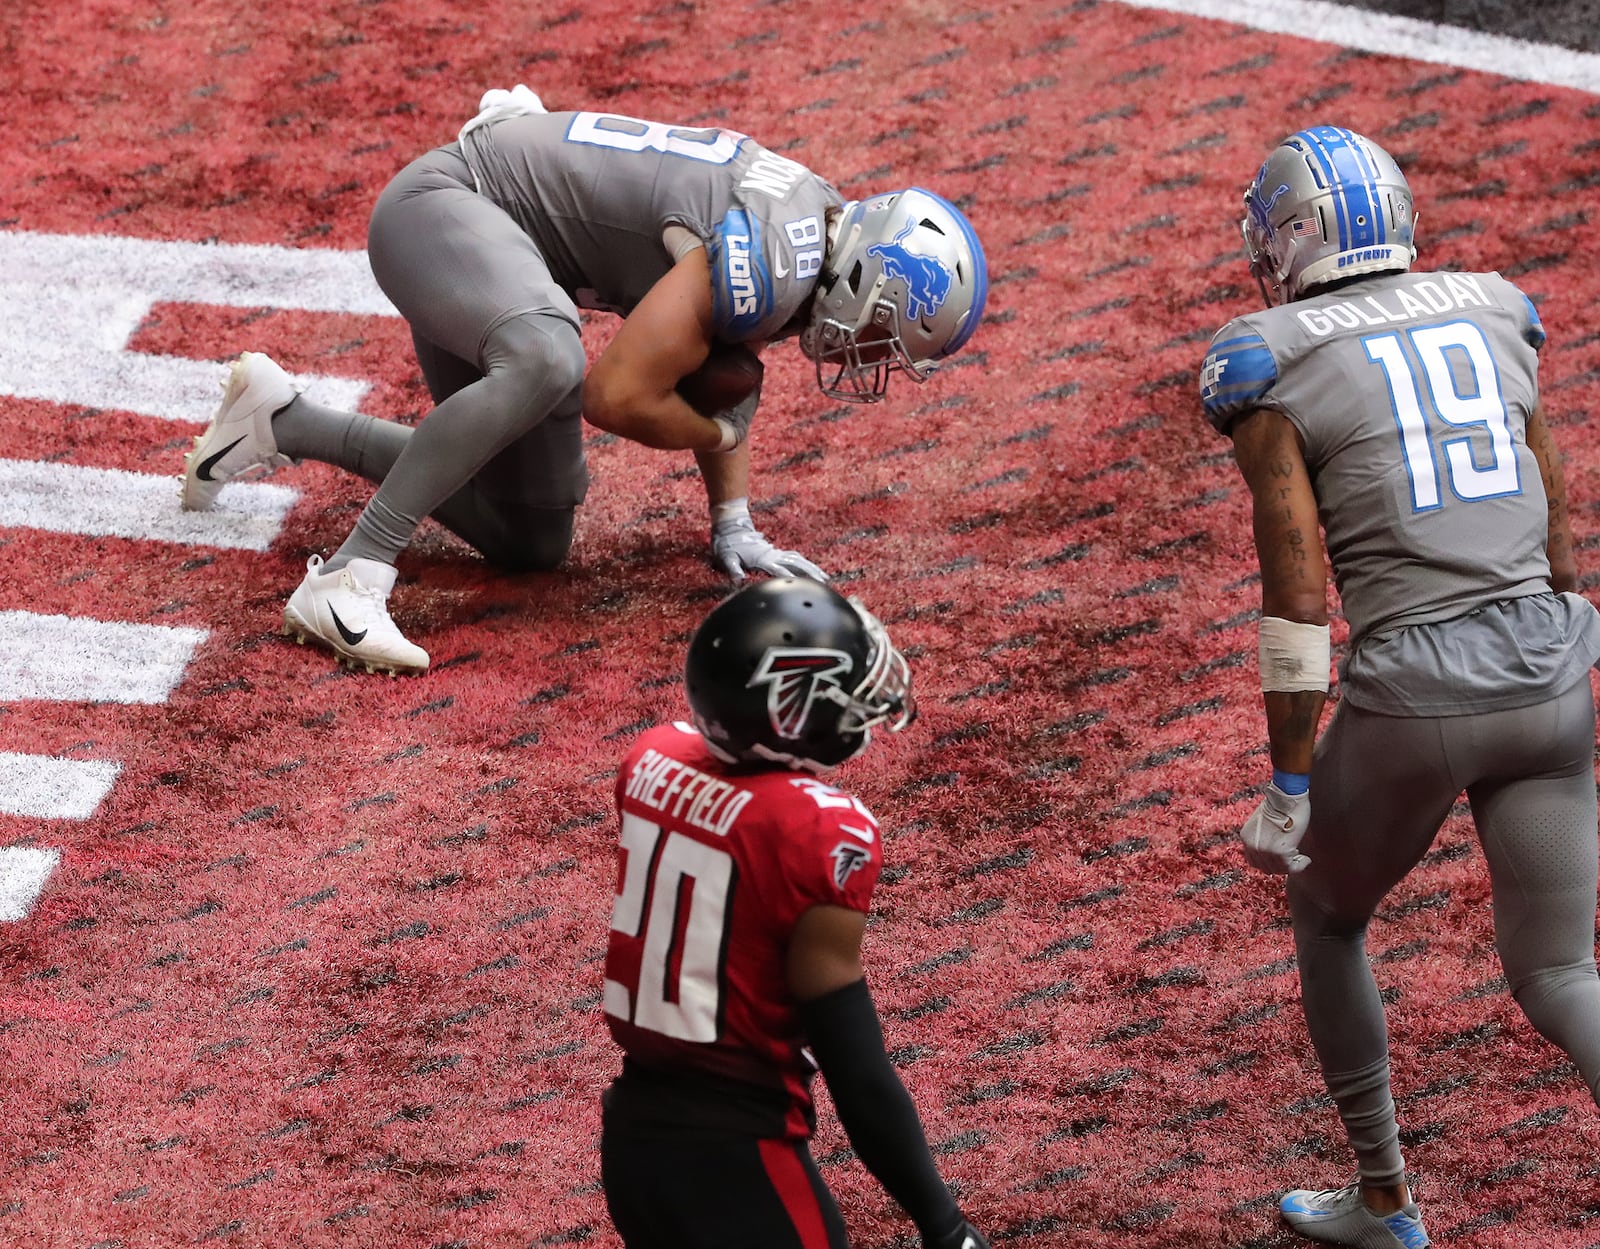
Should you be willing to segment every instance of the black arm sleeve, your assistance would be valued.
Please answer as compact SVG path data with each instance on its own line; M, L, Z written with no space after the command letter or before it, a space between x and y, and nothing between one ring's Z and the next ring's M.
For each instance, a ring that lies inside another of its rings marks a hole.
M843 1126L859 1158L922 1232L925 1243L941 1239L961 1224L962 1215L935 1167L915 1105L887 1056L880 1021L865 980L860 980L799 1006L800 1019Z

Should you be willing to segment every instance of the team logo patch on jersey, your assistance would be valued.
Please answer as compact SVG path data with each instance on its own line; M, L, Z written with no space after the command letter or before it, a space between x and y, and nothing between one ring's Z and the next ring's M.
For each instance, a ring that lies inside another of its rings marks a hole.
M848 654L834 649L769 647L746 687L768 686L767 705L770 723L781 737L794 738L800 736L812 708L818 700L843 701L843 690L837 678L850 673L854 662Z
M951 271L934 258L911 251L903 241L915 226L916 222L910 222L888 243L869 245L866 249L868 255L881 259L888 277L904 280L907 294L907 313L914 319L920 319L934 314L947 299L953 283Z
M833 877L836 886L842 893L850 876L871 861L870 852L859 846L848 842L842 842L835 846L830 855L833 861Z
M713 311L718 327L737 336L753 329L772 311L773 301L772 285L764 254L760 220L742 210L732 209L725 216L708 245L708 255L713 267Z

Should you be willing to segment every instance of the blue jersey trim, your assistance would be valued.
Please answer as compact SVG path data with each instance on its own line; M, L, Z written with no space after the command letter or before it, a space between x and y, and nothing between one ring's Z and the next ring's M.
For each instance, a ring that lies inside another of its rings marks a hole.
M1279 377L1278 367L1270 349L1258 333L1247 330L1241 334L1214 342L1202 365L1199 381L1201 402L1206 413L1216 425L1217 419L1238 415L1254 407L1275 385Z
M1523 338L1536 350L1542 349L1547 339L1537 308L1525 293L1519 291L1525 304L1528 317L1528 323L1523 329Z

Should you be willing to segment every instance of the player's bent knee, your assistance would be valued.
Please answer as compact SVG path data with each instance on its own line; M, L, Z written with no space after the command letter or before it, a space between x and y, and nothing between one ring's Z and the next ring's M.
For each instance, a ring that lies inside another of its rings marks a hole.
M586 355L577 330L563 318L546 315L516 317L493 330L484 346L485 375L503 380L511 391L518 395L533 424L545 417L557 404L580 388L586 367Z
M1570 963L1558 965L1543 965L1522 970L1517 967L1517 960L1502 952L1502 965L1506 972L1508 987L1513 997L1530 1017L1537 1013L1547 1001L1559 997L1573 987L1591 985L1596 979L1596 960L1580 958Z

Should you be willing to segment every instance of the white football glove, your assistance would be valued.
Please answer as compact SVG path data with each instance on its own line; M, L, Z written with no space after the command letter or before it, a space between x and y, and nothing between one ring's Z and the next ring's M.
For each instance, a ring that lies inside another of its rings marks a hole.
M713 510L711 544L713 561L732 581L741 582L752 572L760 572L775 576L795 576L826 582L828 574L796 552L777 548L753 525L746 500L740 499L717 505Z
M1243 826L1240 833L1247 861L1260 871L1281 875L1303 871L1312 861L1297 850L1309 824L1310 808L1309 792L1295 796L1285 793L1274 784L1269 784L1265 797Z

